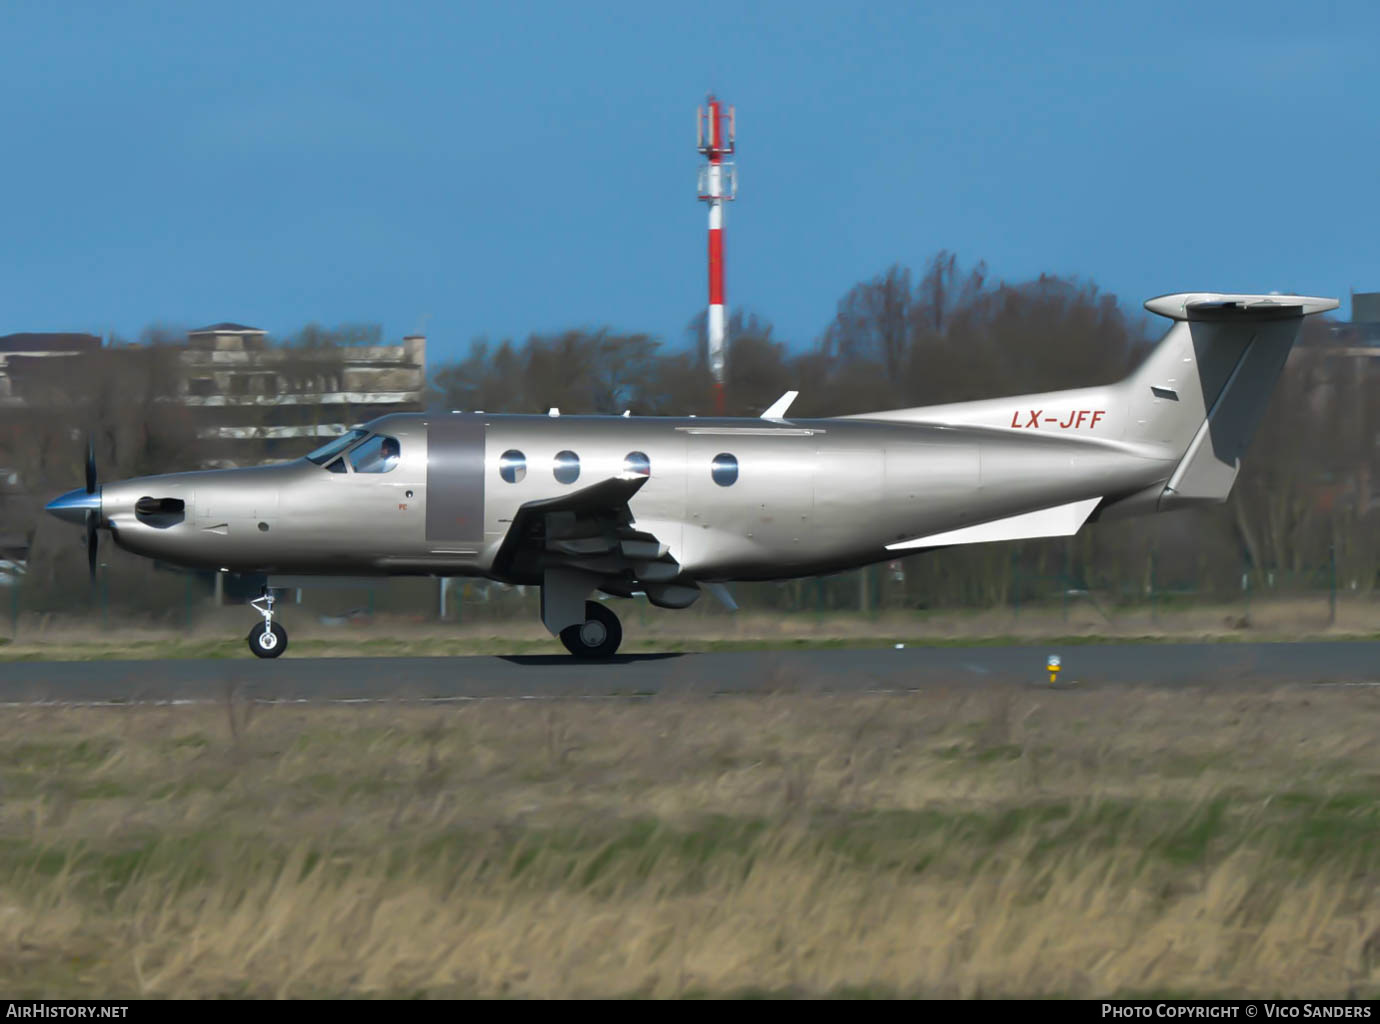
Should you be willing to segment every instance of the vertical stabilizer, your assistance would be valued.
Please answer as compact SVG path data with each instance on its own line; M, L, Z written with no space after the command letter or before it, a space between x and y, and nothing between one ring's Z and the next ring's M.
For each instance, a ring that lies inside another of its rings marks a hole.
M1306 315L1338 307L1337 300L1298 296L1190 294L1160 297L1146 302L1146 308L1177 321L1164 342L1130 380L1135 420L1143 422L1152 435L1181 452L1179 461L1159 500L1159 510L1226 500Z
M1172 469L1163 477L1130 494L1112 498L1096 512L1099 519L1225 500L1306 316L1335 309L1339 300L1304 296L1182 293L1147 300L1145 308L1175 321L1139 368L1118 384L862 414L849 418L1017 431L1121 446L1128 452Z

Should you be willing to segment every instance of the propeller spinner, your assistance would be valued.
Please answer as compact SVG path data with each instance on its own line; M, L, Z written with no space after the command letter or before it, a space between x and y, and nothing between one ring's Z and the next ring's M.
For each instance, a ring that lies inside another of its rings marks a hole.
M46 510L58 518L85 526L88 564L91 581L95 582L99 543L97 531L102 523L102 502L95 461L93 440L88 439L87 453L85 467L85 488L69 491L46 505Z

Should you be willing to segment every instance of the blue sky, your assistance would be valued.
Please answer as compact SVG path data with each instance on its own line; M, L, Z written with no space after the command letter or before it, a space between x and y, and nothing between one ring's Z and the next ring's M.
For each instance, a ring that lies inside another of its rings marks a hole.
M705 299L705 207L695 201L694 108L711 88L738 108L740 198L727 211L727 302L770 319L793 346L814 342L849 286L898 262L918 267L944 248L1008 281L1050 272L1093 281L1136 310L1144 298L1174 290L1295 290L1347 299L1348 290L1380 290L1380 72L1375 52L1380 10L1373 3L817 4L389 3L59 4L10 1L0 12L0 119L4 132L0 331L86 330L135 336L151 322L192 326L231 318L284 334L306 323L379 322L389 338L423 329L433 364L461 355L470 341L587 325L653 332L676 345Z

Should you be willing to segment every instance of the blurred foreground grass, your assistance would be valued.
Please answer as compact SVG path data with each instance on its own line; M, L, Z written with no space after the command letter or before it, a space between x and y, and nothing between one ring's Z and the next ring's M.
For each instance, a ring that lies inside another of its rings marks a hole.
M1380 995L1380 694L1373 687L1270 690L938 690L900 696L691 697L315 708L247 703L230 696L222 706L4 709L0 714L0 984L13 997L220 996L725 996L749 994L911 996Z

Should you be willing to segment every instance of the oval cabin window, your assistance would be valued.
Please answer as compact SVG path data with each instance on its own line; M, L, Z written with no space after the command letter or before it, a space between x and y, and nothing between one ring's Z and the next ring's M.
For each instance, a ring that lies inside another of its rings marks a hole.
M554 460L553 471L556 480L563 484L573 483L579 476L580 468L578 456L573 451L566 450L557 453Z
M711 476L716 484L726 487L731 485L738 479L738 461L734 455L722 452L714 457L711 467Z
M517 483L524 478L526 471L526 462L525 455L519 450L508 450L501 455L499 461L499 470L501 478L508 483Z
M628 453L623 462L623 470L625 474L638 476L649 477L651 470L649 457L645 453L638 451Z

